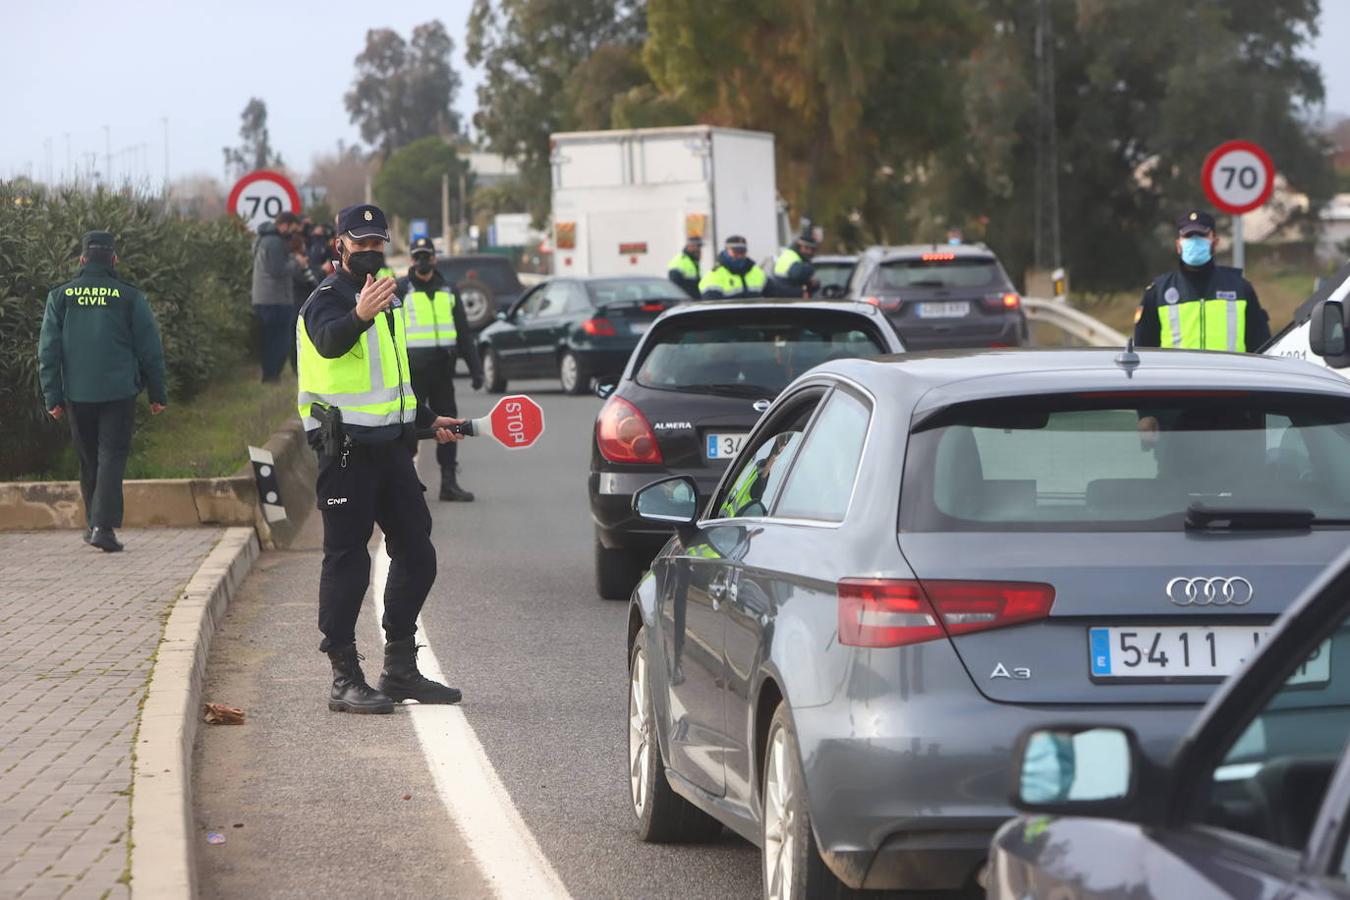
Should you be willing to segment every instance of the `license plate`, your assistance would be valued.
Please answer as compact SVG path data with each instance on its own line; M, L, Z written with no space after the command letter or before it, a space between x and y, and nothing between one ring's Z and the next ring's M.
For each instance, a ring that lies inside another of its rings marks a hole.
M917 315L921 318L946 318L963 317L969 314L970 302L960 301L958 302L926 302L917 304Z
M1094 680L1162 679L1169 680L1221 680L1236 671L1260 646L1270 632L1269 627L1223 626L1201 627L1141 627L1098 627L1089 629L1090 673ZM1327 683L1330 678L1330 646L1325 642L1289 680L1288 684Z
M630 329L632 334L639 335L645 334L649 330L651 323L649 322L636 322L634 323L630 323Z
M707 459L729 459L735 457L740 450L746 437L745 433L726 434L708 433L705 439Z

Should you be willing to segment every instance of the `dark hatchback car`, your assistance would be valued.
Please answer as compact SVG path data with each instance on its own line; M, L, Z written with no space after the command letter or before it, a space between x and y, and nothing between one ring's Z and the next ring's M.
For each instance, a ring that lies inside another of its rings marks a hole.
M1350 553L1343 554L1291 609L1255 658L1219 690L1168 761L1147 757L1133 731L1115 725L1034 727L1020 740L1013 773L1017 806L1037 814L1008 822L994 840L987 895L994 900L1049 900L1053 898L1286 898L1290 900L1329 900L1350 897L1350 717Z
M762 847L765 893L784 898L835 896L839 888L973 890L996 830L1011 814L1009 764L1017 734L1041 721L1077 728L1114 721L1130 725L1144 754L1166 758L1220 682L1267 640L1276 619L1345 548L1350 522L1350 383L1300 362L1235 354L1099 350L945 352L826 363L786 388L761 420L705 505L698 484L679 475L647 486L634 497L637 511L676 530L633 593L629 620L631 785L640 835L647 840L693 839L723 824ZM1301 672L1302 697L1342 696L1335 653ZM1270 749L1312 733L1312 717L1291 729L1266 729ZM1233 795L1233 817L1264 818ZM1121 862L1120 850L1104 840L1097 851Z
M653 277L618 277L610 278L554 278L532 288L478 337L487 391L504 393L510 379L558 377L565 393L574 394L588 393L593 377L617 377L648 327L662 311L688 298L667 280Z
M1020 297L994 253L980 245L916 245L895 247L873 247L861 254L850 281L848 296L876 305L892 319L905 343L912 350L960 348L1020 347L1027 341L1028 328Z
M497 314L510 308L520 297L523 289L511 260L503 256L491 254L445 256L437 259L437 268L450 285L454 286L463 305L467 323L472 330L480 330L493 322Z
M827 360L900 352L903 346L885 317L870 305L845 302L761 299L744 301L708 301L678 306L661 316L646 334L599 414L593 436L589 488L591 511L595 526L595 563L598 594L607 599L625 599L655 553L670 537L671 527L638 519L631 509L631 496L639 487L671 473L689 473L705 500L762 412L785 385L809 369Z

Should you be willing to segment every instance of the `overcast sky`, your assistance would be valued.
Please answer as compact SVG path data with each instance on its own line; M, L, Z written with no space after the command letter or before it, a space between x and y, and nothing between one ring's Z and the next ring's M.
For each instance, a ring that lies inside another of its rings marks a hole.
M354 57L361 51L368 28L392 27L407 38L415 24L440 17L456 41L454 65L464 81L455 105L466 118L475 106L478 75L463 64L464 31L471 0L416 0L293 2L289 0L235 0L210 4L140 0L121 4L100 0L10 3L4 27L10 38L0 59L11 117L0 145L0 178L30 172L36 178L60 178L67 165L67 134L72 164L85 171L89 154L96 154L95 169L104 168L105 124L109 126L115 178L131 173L157 183L164 177L164 117L168 118L169 164L173 179L196 172L222 177L222 147L238 143L239 112L253 95L266 100L272 140L290 166L304 172L315 154L360 138L346 114L341 98L352 82ZM1329 111L1350 113L1350 57L1344 46L1350 34L1350 1L1323 0L1323 23L1312 55L1324 67Z

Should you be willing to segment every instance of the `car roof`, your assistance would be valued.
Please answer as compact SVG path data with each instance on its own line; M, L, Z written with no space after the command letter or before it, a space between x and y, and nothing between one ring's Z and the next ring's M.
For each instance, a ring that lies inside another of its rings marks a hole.
M864 385L880 396L909 397L918 413L958 403L1009 396L1027 396L1102 391L1123 392L1165 389L1183 390L1268 391L1330 394L1350 398L1350 382L1319 367L1294 359L1247 354L1180 350L1138 349L1139 365L1130 368L1117 362L1120 348L1095 348L926 351L860 359L826 361L805 378L829 372Z
M857 255L822 255L818 254L812 258L811 262L816 265L825 264L856 264L858 257Z
M749 298L747 299L701 300L682 303L672 307L662 314L661 319L710 311L753 311L771 309L785 309L833 312L847 312L866 316L870 318L886 318L874 304L851 300L826 300L786 298Z
M870 252L880 257L881 261L896 261L920 258L926 254L942 253L951 254L957 258L992 259L996 256L988 247L978 244L968 244L954 245L933 243L935 244L917 244L868 248Z
M501 254L474 254L460 255L443 255L437 257L437 264L462 262L480 265L486 262L499 263L515 269L512 260Z

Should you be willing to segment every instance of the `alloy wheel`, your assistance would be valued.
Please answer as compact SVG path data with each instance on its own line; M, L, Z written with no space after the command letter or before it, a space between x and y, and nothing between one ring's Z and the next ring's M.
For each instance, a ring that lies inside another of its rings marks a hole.
M779 727L772 736L767 756L764 789L764 841L762 853L763 858L765 895L772 900L788 900L791 891L795 850L794 841L794 819L790 756L787 745L785 731Z
M651 763L650 740L650 722L647 712L647 666L645 653L639 648L634 657L630 678L629 743L631 795L635 812L641 818L647 802L648 776Z
M562 356L560 364L560 378L564 392L569 393L575 393L579 377L579 368L575 356L569 352Z

